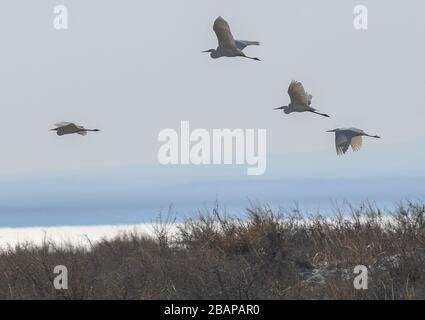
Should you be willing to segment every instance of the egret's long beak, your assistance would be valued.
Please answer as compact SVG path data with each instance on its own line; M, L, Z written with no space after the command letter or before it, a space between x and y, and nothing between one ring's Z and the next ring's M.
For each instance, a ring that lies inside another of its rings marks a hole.
M283 107L279 107L277 108L273 109L275 110L281 110L285 108Z
M209 53L211 51L209 50L205 50L207 51L203 51L200 53Z
M331 133L335 132L335 130L330 130L328 131L325 132Z

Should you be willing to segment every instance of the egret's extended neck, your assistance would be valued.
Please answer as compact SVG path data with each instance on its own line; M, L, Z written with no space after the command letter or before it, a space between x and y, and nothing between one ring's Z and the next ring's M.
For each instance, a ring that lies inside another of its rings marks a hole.
M212 58L216 59L220 57L220 55L216 49L210 49L202 52L205 53L210 53L211 58Z
M216 59L220 57L220 55L217 50L213 49L211 49L211 55L210 53L211 58Z

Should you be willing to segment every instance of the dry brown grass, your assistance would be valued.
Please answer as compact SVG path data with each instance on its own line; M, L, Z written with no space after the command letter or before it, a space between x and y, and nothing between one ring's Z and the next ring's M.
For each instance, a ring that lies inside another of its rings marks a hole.
M179 227L177 233L169 233L167 219L158 226L155 237L148 237L133 233L126 234L109 241L105 240L86 249L72 246L59 247L47 241L40 247L24 244L0 253L0 299L7 299L425 299L425 205L421 203L411 203L398 207L389 219L378 210L368 205L351 209L351 218L344 218L341 214L329 219L319 216L306 220L297 213L279 214L268 208L249 209L245 218L222 216L218 209L187 221ZM369 290L356 291L353 286L353 270L356 265L366 265L369 269ZM69 272L69 289L64 291L53 289L53 268L57 265L66 265Z

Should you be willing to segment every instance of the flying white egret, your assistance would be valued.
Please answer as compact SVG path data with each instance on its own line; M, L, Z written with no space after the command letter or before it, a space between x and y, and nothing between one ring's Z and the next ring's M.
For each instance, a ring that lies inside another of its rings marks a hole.
M373 138L382 138L377 135L373 136L366 133L362 130L355 128L342 128L338 129L334 129L326 132L335 132L335 137L336 151L338 155L342 155L346 153L351 145L352 151L356 152L360 150L362 146L362 137L365 136Z
M228 23L220 16L216 19L214 24L213 29L218 39L218 45L217 49L211 49L202 52L205 53L210 53L211 58L216 59L222 57L242 57L254 60L261 61L257 58L251 57L245 55L242 50L248 46L255 45L259 45L260 43L256 41L235 40L232 34Z
M305 91L303 86L300 82L293 80L290 85L288 91L290 98L290 103L288 106L284 106L274 109L277 110L283 110L285 114L289 114L295 112L309 112L317 114L325 117L329 117L329 115L318 112L315 108L311 107L311 104L313 96L309 94Z
M91 131L96 132L101 130L97 129L87 129L82 126L79 126L73 123L67 122L61 122L55 124L56 128L50 130L52 131L56 131L57 135L61 136L69 134L74 134L76 133L83 136L87 135L87 132Z

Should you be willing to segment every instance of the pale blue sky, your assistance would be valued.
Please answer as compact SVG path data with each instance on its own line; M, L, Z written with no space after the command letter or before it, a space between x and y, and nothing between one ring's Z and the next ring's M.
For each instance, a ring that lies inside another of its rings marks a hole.
M386 159L376 159L373 150L389 151L394 161L405 163L411 155L400 152L407 142L422 147L425 136L422 123L425 115L425 83L423 79L424 36L425 24L423 17L425 3L419 0L401 4L385 1L368 1L370 30L363 32L353 29L353 9L357 1L254 1L61 1L3 1L0 5L0 30L2 41L2 58L0 62L0 107L3 114L0 174L43 172L62 170L149 164L156 164L159 145L157 135L161 129L169 127L178 129L181 120L190 120L192 127L215 128L264 128L268 130L268 148L270 156L282 155L282 167L286 158L309 156L317 162L328 154L334 156L333 137L323 132L336 127L355 126L384 137L383 141L367 141L361 155L349 154L344 160L338 159L323 164L331 173L336 163L361 158L370 162L372 169L378 166L391 172L401 170ZM212 60L199 52L216 46L215 36L211 29L213 21L219 15L224 16L229 22L236 37L262 41L262 47L248 49L250 54L262 57L262 63L239 59ZM287 117L271 110L288 102L286 89L291 79L301 80L314 96L314 105L333 116L330 120L310 115L293 115ZM75 121L90 127L99 127L104 131L83 138L79 136L59 138L47 130L57 121ZM53 30L53 6L64 3L69 9L69 31ZM365 165L364 173L375 173ZM346 173L356 168L350 165Z
M264 191L262 200L278 203L280 188L287 190L296 179L304 179L304 186L320 188L322 179L360 179L369 186L360 193L357 185L344 182L345 197L374 195L381 200L420 196L425 174L425 132L424 128L425 106L424 56L425 2L418 0L401 3L382 1L299 0L275 1L220 0L214 1L185 0L139 1L72 0L56 1L9 0L0 2L0 35L2 42L0 65L0 108L2 112L0 176L1 214L16 217L15 210L36 208L73 208L71 204L90 209L115 193L117 206L129 204L141 205L143 199L153 199L152 210L180 201L186 203L190 194L196 204L218 198L239 201L255 194L256 188ZM181 120L189 120L192 128L250 128L267 129L268 147L268 169L265 176L247 179L245 167L163 168L157 164L158 132L165 128L179 129ZM228 20L236 38L261 41L261 46L247 49L248 54L262 58L262 62L239 59L211 59L200 51L217 46L212 24L219 14ZM292 79L301 80L314 97L313 105L333 117L329 119L307 114L285 116L272 109L288 103L287 86ZM367 139L361 152L339 157L335 155L334 138L327 130L351 125L382 136L382 140ZM78 136L58 137L48 130L57 121L72 121L103 130L85 137ZM365 4L369 10L369 31L356 31L353 27L353 10L356 4ZM69 9L69 31L58 31L53 28L53 7L64 3ZM294 183L294 192L284 200L306 199L301 185ZM341 183L326 183L329 201L339 191ZM240 180L260 183L237 189ZM381 182L372 184L377 179L387 185L383 195L377 189ZM197 183L213 184L197 192ZM184 196L179 191L190 184ZM34 224L41 217L33 214ZM20 224L11 218L10 224Z

